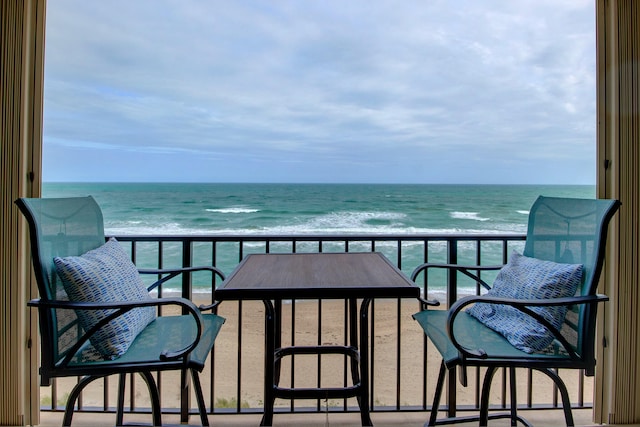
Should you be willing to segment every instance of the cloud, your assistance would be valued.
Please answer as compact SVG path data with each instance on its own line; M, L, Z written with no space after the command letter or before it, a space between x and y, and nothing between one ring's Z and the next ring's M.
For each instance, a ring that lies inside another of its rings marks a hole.
M100 166L100 151L107 150L153 154L154 162L170 165L174 155L221 159L234 166L233 180L242 179L243 164L247 179L301 182L330 180L327 170L342 181L417 182L491 182L508 181L513 162L528 174L520 180L535 183L594 183L595 152L595 55L594 14L592 1L417 1L263 1L206 2L165 0L97 2L59 0L48 5L45 80L45 152L83 147L88 150L73 151L68 164L44 160L45 180L74 180L73 161L93 162L97 180L129 179ZM146 174L149 180L231 180L225 167L193 172L193 168L169 176ZM454 165L463 165L478 172L461 174ZM428 159L439 167L422 167L417 159ZM550 173L535 166L542 163L555 165ZM578 163L575 168L562 167L567 160ZM404 163L411 174L396 171ZM488 178L485 167L497 171Z

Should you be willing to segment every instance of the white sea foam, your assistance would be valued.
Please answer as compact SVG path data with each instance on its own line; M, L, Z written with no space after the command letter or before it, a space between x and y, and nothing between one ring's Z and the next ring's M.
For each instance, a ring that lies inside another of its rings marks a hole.
M502 224L498 226L470 228L466 227L431 227L426 223L424 227L408 226L408 217L404 213L384 211L378 212L339 211L308 217L293 217L274 224L268 224L260 225L253 222L251 227L246 227L245 223L234 226L221 227L222 223L194 226L187 226L178 222L169 221L165 222L143 221L138 220L105 224L107 234L120 235L194 235L198 234L229 235L324 235L371 234L409 235L422 234L490 234L523 232L524 226L520 227L516 224ZM457 212L459 217L482 222L488 219L478 217L476 213ZM255 210L248 208L235 207L231 208L218 209L224 211L241 213Z
M517 210L516 212L520 214L527 215L529 215L530 211L526 210Z
M105 224L105 234L110 235L183 235L202 233L202 230L190 230L179 223L171 223L145 224L140 221L133 221L129 223L111 224Z
M478 213L476 212L465 212L455 211L450 213L450 217L456 219L466 219L480 221L487 221L491 219L489 218L480 217Z
M286 225L268 226L260 228L188 228L176 223L167 223L154 225L119 225L105 226L105 232L109 235L239 235L317 235L380 234L401 235L434 234L444 235L449 234L496 234L525 232L516 228L500 229L473 229L451 228L405 227L399 225L377 226L356 225L346 226L342 224L327 224L322 227L308 223L293 225Z
M400 221L406 218L406 214L393 212L363 212L344 211L340 212L333 212L313 218L307 224L313 228L323 228L327 227L339 229L346 229L376 228L383 227L395 224L399 225L403 225Z
M206 211L215 213L230 214L238 214L255 213L261 211L258 209L256 209L244 207L227 207L229 208L207 209L206 210Z
M278 225L268 228L273 234L307 234L311 233L320 234L338 234L395 233L407 233L407 228L403 221L406 217L406 214L393 212L366 212L342 211L340 212L333 212L311 218L303 222Z

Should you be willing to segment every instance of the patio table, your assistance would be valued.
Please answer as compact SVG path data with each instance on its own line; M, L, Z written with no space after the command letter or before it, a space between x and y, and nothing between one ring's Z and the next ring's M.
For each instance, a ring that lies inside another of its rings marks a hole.
M216 291L216 300L262 300L265 306L265 363L264 386L264 412L261 425L272 425L275 399L319 399L356 397L360 408L362 425L372 426L369 410L369 303L376 298L394 298L419 297L420 289L382 254L377 252L357 253L340 253L251 254L247 256L226 279ZM343 299L348 301L348 311L349 345L297 346L281 347L281 317L282 301L300 299ZM288 388L279 386L281 358L295 354L343 354L349 357L353 385L344 387ZM358 300L360 302L358 322Z

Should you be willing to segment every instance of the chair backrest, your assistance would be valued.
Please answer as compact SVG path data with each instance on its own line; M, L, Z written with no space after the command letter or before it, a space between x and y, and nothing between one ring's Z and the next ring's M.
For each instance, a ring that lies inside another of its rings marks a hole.
M72 198L21 198L15 202L28 221L33 265L41 300L68 300L67 296L53 264L53 258L57 256L78 256L105 243L104 229L102 211L91 196ZM42 365L41 374L45 375L77 340L79 326L74 311L39 308L41 341Z
M603 265L608 224L620 205L617 200L560 198L539 196L530 210L526 242L523 254L530 257L564 263L573 263L582 264L584 269L583 280L577 295L595 295ZM568 313L563 333L575 347L576 352L584 358L593 359L596 305L579 305Z

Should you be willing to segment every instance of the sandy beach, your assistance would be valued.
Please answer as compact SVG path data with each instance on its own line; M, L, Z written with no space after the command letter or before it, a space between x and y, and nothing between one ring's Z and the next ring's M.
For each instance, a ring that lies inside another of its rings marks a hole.
M426 401L429 406L432 400L441 358L429 342L424 352L423 331L410 316L420 309L416 300L376 300L372 308L374 314L372 354L373 382L373 402L376 407L422 406L423 390L426 385ZM244 301L239 308L238 302L225 302L219 308L219 314L227 319L216 341L213 373L208 366L201 375L206 402L218 408L236 407L239 393L241 407L261 408L263 401L264 345L264 308L261 302ZM298 301L294 304L283 304L283 345L344 344L347 339L345 335L345 303L339 300L323 300L321 304L316 301ZM339 386L351 383L348 367L342 355L322 356L319 366L318 356L296 356L292 364L292 357L285 358L282 364L281 385L289 386L292 379L297 387L317 387L319 370L321 386ZM177 408L179 403L179 375L172 373L163 373L160 381L162 408ZM532 378L533 387L532 404L550 403L554 392L552 383L546 376L534 372ZM469 387L457 386L458 405L474 405L476 401L476 370L469 370ZM103 381L97 381L83 392L83 405L91 407L103 407L104 385ZM579 403L578 373L574 371L560 372L567 384L572 403ZM135 407L148 407L148 393L141 379L135 378ZM524 404L527 400L527 370L518 370L518 400ZM502 373L498 373L494 379L491 396L493 403L500 405L503 385ZM63 403L75 379L58 380L57 402ZM108 380L109 406L115 405L117 378ZM585 382L585 401L591 402L592 381L588 377ZM50 388L41 388L41 402L51 402ZM296 407L316 407L316 401L300 400L295 402ZM321 402L321 406L340 407L345 403L340 401ZM277 400L275 406L290 407L291 401ZM396 379L399 348L400 359L399 386ZM346 402L348 406L357 406L353 397ZM205 299L194 299L195 304L208 303ZM426 384L423 381L424 363L426 359ZM322 327L318 336L318 320L320 315ZM398 327L401 335L398 341Z

